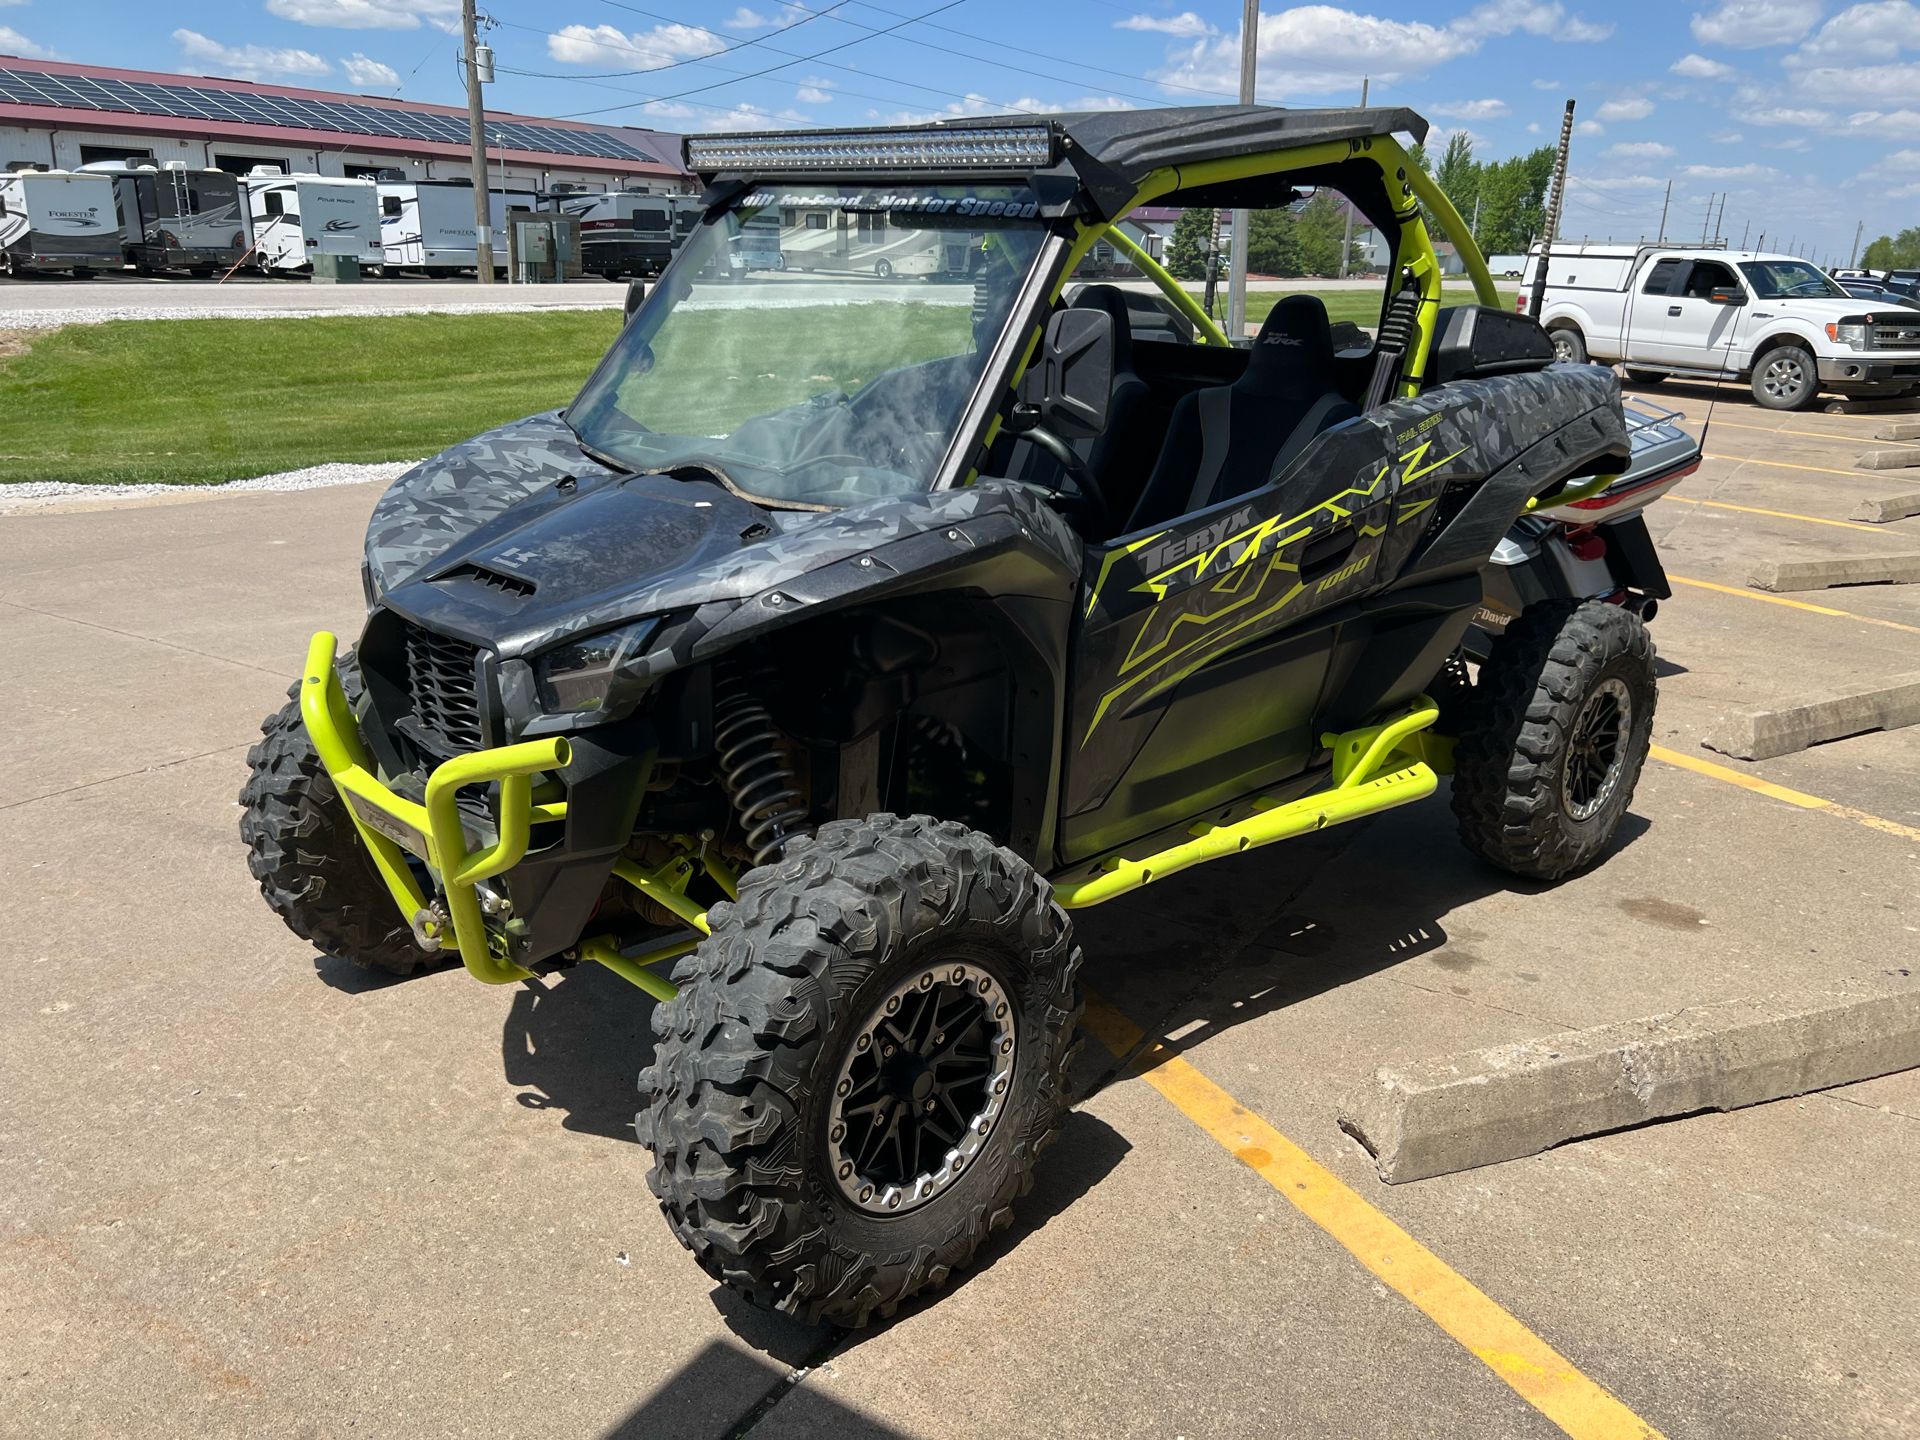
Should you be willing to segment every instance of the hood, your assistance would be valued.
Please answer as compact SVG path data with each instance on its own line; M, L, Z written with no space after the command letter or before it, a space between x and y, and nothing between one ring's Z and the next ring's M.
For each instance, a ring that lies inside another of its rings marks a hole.
M493 648L503 659L532 654L570 635L588 633L633 619L701 608L714 624L742 601L903 537L940 531L989 514L1003 515L1016 533L1054 552L1063 566L1078 569L1078 543L1057 513L1021 488L995 482L886 500L830 512L764 510L709 479L617 473L587 457L557 413L547 413L480 435L407 472L382 496L369 523L366 557L370 596L427 627ZM893 572L878 565L868 572L876 581Z

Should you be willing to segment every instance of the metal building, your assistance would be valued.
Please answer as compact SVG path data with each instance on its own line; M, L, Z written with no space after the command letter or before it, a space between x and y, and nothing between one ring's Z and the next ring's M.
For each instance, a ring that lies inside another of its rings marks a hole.
M247 173L260 166L327 175L366 177L397 169L409 180L470 179L467 114L453 107L215 78L136 71L0 55L0 170L35 166L68 171L93 161L127 160ZM595 190L639 189L679 193L692 187L680 163L679 137L647 130L487 112L488 185L541 191L560 183Z

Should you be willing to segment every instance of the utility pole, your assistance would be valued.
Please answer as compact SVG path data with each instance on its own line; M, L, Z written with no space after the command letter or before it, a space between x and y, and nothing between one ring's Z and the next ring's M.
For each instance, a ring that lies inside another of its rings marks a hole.
M1350 201L1346 206L1346 211L1339 277L1344 280L1349 276L1352 241L1354 211ZM1363 77L1360 105L1363 109L1367 106L1370 81L1370 77ZM1257 3L1257 0L1249 0L1249 3Z
M1727 192L1721 192L1719 210L1714 219L1713 232L1713 238L1716 243L1722 240L1722 225L1727 197Z
M1244 337L1246 320L1246 282L1251 239L1249 211L1243 207L1232 211L1233 251L1230 262L1227 329L1229 337L1237 342ZM1239 82L1239 100L1242 105L1254 104L1256 92L1257 46L1259 17L1258 0L1244 0Z
M1701 241L1702 246L1706 245L1714 207L1715 197L1711 192L1706 205L1706 212L1703 218L1703 225Z
M471 160L475 221L476 281L484 286L494 283L493 254L486 163L486 146L482 92L482 57L477 41L477 20L475 0L462 0L462 14ZM484 57L489 79L491 75L491 52Z
M1743 227L1743 235L1740 250L1744 252L1747 248L1747 241L1751 228L1751 221L1749 220Z
M1565 106L1541 242L1541 254L1536 269L1527 314L1537 318L1543 311L1551 248L1557 236L1566 181L1576 101L1568 99Z
M1221 211L1214 207L1210 212L1210 231L1203 302L1205 312L1211 318L1216 318L1216 303L1221 252Z
M1855 239L1849 254L1848 268L1852 268L1857 265L1857 259L1864 228L1864 220L1857 222Z
M1656 243L1664 244L1665 228L1671 196L1673 182L1670 178L1667 182L1660 223L1659 237Z

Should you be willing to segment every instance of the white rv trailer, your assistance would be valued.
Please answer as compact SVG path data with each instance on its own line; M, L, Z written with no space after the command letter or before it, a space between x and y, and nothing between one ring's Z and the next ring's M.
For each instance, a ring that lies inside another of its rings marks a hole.
M240 263L248 244L240 178L216 169L191 170L181 161L158 168L113 160L84 165L81 172L104 174L114 182L125 260L144 272L179 269L202 275L230 269Z
M123 267L122 232L117 213L113 181L105 176L55 171L24 170L0 175L0 273L117 271Z
M887 211L853 211L836 207L786 207L781 210L782 269L809 272L873 275L883 279L894 277L960 275L967 273L966 236L949 228L893 224Z
M476 270L477 264L473 188L469 181L379 183L378 192L385 267L439 273ZM503 271L506 267L505 214L508 208L535 208L538 199L533 191L489 190L489 222L494 235L494 269Z
M310 270L315 255L354 256L364 265L380 265L386 260L380 237L380 220L374 181L289 173L257 168L245 180L255 266L269 274Z

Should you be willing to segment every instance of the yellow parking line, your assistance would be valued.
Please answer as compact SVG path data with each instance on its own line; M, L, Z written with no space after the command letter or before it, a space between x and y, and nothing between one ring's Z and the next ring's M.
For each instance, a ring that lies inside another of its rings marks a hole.
M1267 1182L1386 1285L1398 1292L1566 1434L1588 1440L1661 1440L1660 1434L1508 1312L1279 1132L1157 1040L1132 1068L1193 1123ZM1085 1028L1118 1058L1131 1053L1144 1037L1138 1025L1091 994L1086 1001Z
M1660 499L1686 505L1695 505L1749 514L1753 514L1881 534L1889 533L1884 526L1838 520L1709 500L1695 499L1669 494Z
M1841 618L1909 633L1920 634L1920 626L1910 625L1746 589L1671 574L1667 577L1672 583L1711 591L1744 599L1777 605L1826 616Z
M1818 467L1744 457L1708 453L1702 458L1741 464L1754 464L1800 471L1848 476L1856 479L1867 478L1865 473L1858 470L1845 470L1828 467Z
M1845 441L1857 438L1841 432L1821 432L1770 426L1756 426L1722 419L1714 422L1716 426L1757 431L1764 433L1785 434ZM1888 444L1900 446L1906 443L1897 441L1871 441L1875 444Z
M1690 755L1655 745L1650 747L1650 756L1663 762L1804 809L1822 812L1858 823L1881 832L1920 842L1920 828L1912 827L1784 786Z

